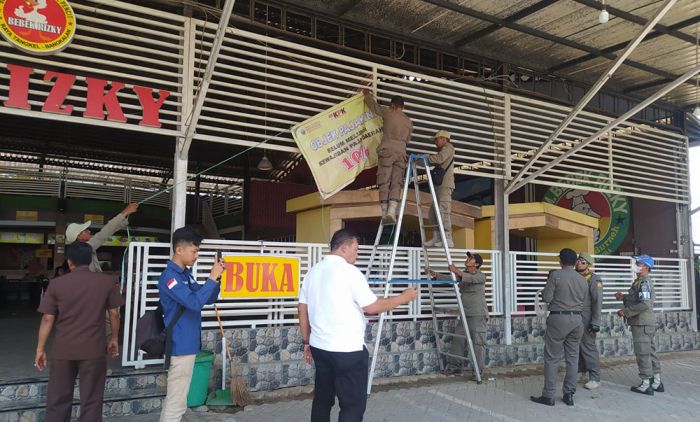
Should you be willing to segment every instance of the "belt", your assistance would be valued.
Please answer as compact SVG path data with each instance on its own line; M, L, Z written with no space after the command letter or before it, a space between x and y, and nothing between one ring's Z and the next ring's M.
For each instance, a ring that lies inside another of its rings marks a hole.
M569 315L579 315L583 312L579 311L550 311L550 314Z

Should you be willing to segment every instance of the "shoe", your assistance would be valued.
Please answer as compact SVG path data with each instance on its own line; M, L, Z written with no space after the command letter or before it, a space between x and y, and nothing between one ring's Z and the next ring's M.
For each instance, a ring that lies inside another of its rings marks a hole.
M654 392L663 392L665 391L663 383L662 383L660 378L660 374L655 374L653 378L651 379L650 380L651 384L651 388L652 388Z
M442 248L443 246L443 242L440 240L438 240L433 246L437 248ZM452 239L448 238L447 243L449 248L453 248L454 246Z
M589 380L585 373L579 373L579 377L577 381L578 383L582 384L586 384Z
M431 239L424 242L424 246L427 248L430 247L434 247L437 242L439 242L439 237L436 235L438 234L433 234L433 236Z
M387 212L388 210L388 203L386 202L381 202L381 208L382 220L386 220L388 216Z
M644 379L640 384L639 386L633 386L631 387L631 391L642 394L644 394L652 396L654 395L654 391L651 386L649 379Z
M390 200L388 206L387 212L387 216L386 220L391 223L396 223L396 217L398 202L393 200Z
M572 393L567 393L563 395L563 400L566 405L570 406L574 406L574 400L573 398L574 394Z
M446 375L456 375L461 373L461 370L458 368L452 367L448 367L443 370L443 374Z
M530 399L533 402L550 406L554 406L555 405L555 401L553 398L549 398L542 396L539 397L531 396Z
M601 384L599 381L591 380L590 380L584 384L584 388L591 390L599 388Z

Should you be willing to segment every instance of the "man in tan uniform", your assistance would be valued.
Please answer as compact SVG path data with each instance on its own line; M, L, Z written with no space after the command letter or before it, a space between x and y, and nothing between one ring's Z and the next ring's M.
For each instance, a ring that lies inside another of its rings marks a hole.
M389 107L380 106L368 89L363 89L365 103L372 112L382 117L384 122L382 139L377 149L378 159L377 182L379 189L379 196L382 209L382 216L386 221L395 222L398 203L401 198L401 192L407 160L406 149L411 137L413 125L410 119L404 112L404 99L399 96L392 97Z
M454 173L454 160L455 150L450 141L450 133L441 129L434 135L434 142L437 148L438 152L428 156L429 164L444 168L445 172L441 185L435 185L436 194L440 213L445 232L445 236L449 247L455 246L452 239L451 222L451 212L452 194L455 188ZM442 241L440 237L439 231L434 229L432 239L425 241L425 247L443 247ZM431 204L430 218L431 224L437 225L437 217L435 207Z
M585 278L573 269L577 260L576 251L566 248L561 250L559 254L561 269L551 271L543 292L543 300L549 304L550 313L546 322L544 358L544 371L545 383L541 397L531 396L531 400L537 403L554 406L555 402L554 397L558 366L563 356L566 362L566 373L563 385L563 401L570 406L574 405L573 396L576 390L579 349L579 345L583 332L583 324L581 315L585 302L588 298L588 284Z
M588 252L580 252L577 260L575 269L587 280L589 293L589 298L584 304L582 315L582 319L584 330L580 343L579 356L579 371L582 380L587 372L589 376L588 380L583 387L590 390L600 387L601 378L600 378L599 355L597 343L597 334L600 330L603 294L603 281L601 277L589 269L594 263L594 259Z
M99 247L116 232L125 228L128 224L128 217L137 211L139 207L137 203L132 203L105 224L101 230L93 235L89 228L92 223L89 221L82 223L72 223L67 226L65 236L65 244L69 245L77 240L89 244L92 248L92 261L89 266L90 271L95 272L102 272L96 252Z
M653 312L654 300L653 282L649 276L650 271L654 268L654 259L647 255L634 257L636 262L633 269L637 276L626 295L618 291L615 296L617 300L622 300L625 308L618 311L618 315L625 318L626 323L631 327L635 354L641 380L640 384L631 387L631 391L652 396L656 392L664 392L665 390L660 376L661 372L660 362L657 356L655 342L656 319Z
M483 264L483 258L478 254L472 254L468 251L465 263L466 270L462 271L452 264L447 268L456 275L467 320L467 324L474 349L474 356L480 371L483 375L486 353L486 335L488 319L488 309L485 294L486 275L479 269ZM468 349L462 323L457 323L455 333L448 353L458 356L466 356ZM448 356L445 371L446 375L457 373L461 370L462 364L459 359ZM441 275L429 269L427 270L430 275L439 279L450 279L448 275ZM475 373L471 379L476 381Z

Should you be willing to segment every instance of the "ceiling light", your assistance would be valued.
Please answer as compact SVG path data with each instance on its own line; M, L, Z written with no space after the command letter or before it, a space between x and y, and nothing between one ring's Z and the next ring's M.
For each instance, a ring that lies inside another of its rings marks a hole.
M268 171L273 170L274 167L271 162L267 157L265 151L264 154L257 166L257 169L263 171Z
M609 14L606 8L605 1L606 0L602 0L602 9L599 14L598 16L598 20L600 24L604 24L608 22L609 20Z

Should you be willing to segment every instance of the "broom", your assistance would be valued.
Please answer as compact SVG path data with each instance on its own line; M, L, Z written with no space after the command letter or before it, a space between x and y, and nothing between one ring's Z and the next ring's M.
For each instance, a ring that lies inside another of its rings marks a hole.
M235 404L241 407L244 407L253 401L251 396L243 380L237 376L233 361L229 342L227 342L226 347L227 356L229 360L231 377L230 386ZM215 305L215 312L219 327L223 338L225 335L218 309Z

